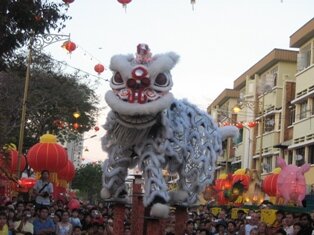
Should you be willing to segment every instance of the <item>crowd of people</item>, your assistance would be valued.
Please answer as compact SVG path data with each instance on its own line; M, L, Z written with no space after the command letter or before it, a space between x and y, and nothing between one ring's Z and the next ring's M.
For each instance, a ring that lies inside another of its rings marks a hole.
M241 209L237 211L236 218L231 218L231 212L226 209L222 209L215 217L207 207L201 206L189 213L189 218L186 224L185 235L259 235L314 235L314 211L311 213L301 213L285 212L280 210L276 211L276 218L274 222L270 224L264 222L261 217L261 210L251 210L246 213ZM175 234L173 229L167 233L170 234Z
M52 185L49 181L49 172L43 171L33 190L34 200L22 200L22 198L13 198L0 207L0 235L29 235L33 234L38 235L78 235L82 234L95 235L114 235L113 226L115 216L113 206L109 203L99 202L96 206L86 201L81 201L80 205L72 209L66 200L60 200L54 201L51 196L53 191ZM215 215L209 206L200 206L187 209L187 219L183 235L281 235L314 235L314 211L311 213L301 213L285 212L280 210L276 211L276 218L274 222L270 224L263 221L260 209L247 211L241 209L237 210L236 216L231 214L231 210L222 209ZM178 233L175 230L176 221L175 214L175 208L170 210L169 216L165 223L165 228L164 235L174 235ZM131 235L131 221L132 207L125 207L124 228L124 235Z
M35 202L24 202L15 199L0 207L0 235L5 234L28 235L32 234L45 235L72 235L89 234L98 235L114 235L113 227L114 217L114 211L112 206L101 202L96 205L92 205L86 202L81 203L80 208L71 209L67 207L67 204L60 200L55 202L48 206L44 205L39 207ZM186 222L186 227L183 235L267 235L314 235L313 225L314 213L297 213L278 211L276 213L276 219L274 223L268 224L262 221L260 211L256 211L252 210L246 213L241 209L237 211L237 218L231 218L231 212L225 209L221 209L217 215L214 215L208 207L204 206L188 209L188 218ZM169 217L166 222L164 235L176 235L175 226L176 221L175 216L175 208L170 213ZM131 235L131 215L132 209L126 206L124 225L125 235Z

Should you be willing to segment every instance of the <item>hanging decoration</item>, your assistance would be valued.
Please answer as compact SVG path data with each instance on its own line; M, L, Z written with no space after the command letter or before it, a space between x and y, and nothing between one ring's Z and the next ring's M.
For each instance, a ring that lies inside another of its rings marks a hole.
M235 125L237 128L242 129L244 126L242 122L237 122Z
M257 124L257 122L255 121L251 121L253 122L250 122L246 125L251 128L252 128L256 126Z
M97 126L95 126L94 129L96 132L99 131L99 127Z
M74 129L78 129L79 127L79 125L76 121L74 124L73 122L73 127Z
M194 6L196 2L196 0L191 0L192 9L194 12Z
M46 134L40 137L40 142L31 147L28 152L27 155L28 162L30 166L35 171L39 172L43 170L47 170L51 172L57 172L61 169L66 166L68 159L67 153L65 149L61 145L57 144L57 139L55 135L50 134Z
M128 4L133 0L118 0L118 2L122 4L123 7L126 11L127 4Z
M63 44L62 48L63 47L70 53L72 53L76 48L76 44L74 42L70 41L67 41Z
M63 0L64 3L68 5L74 2L74 0Z
M104 73L105 68L102 64L98 64L96 65L95 65L94 69L98 74L99 76L103 71Z
M27 189L28 190L32 189L36 183L38 181L34 178L23 178L25 177L22 178L18 181L20 186L23 188Z
M12 174L17 172L18 160L18 151L14 149L10 149L9 151L8 149L8 154L9 158L7 160L4 155L0 155L0 166L5 167ZM26 163L25 156L21 156L20 160L20 164L19 171L21 172L25 169L26 165Z
M71 182L73 179L75 175L75 168L72 162L73 161L68 160L66 166L59 171L58 174L58 179L65 180L67 182Z

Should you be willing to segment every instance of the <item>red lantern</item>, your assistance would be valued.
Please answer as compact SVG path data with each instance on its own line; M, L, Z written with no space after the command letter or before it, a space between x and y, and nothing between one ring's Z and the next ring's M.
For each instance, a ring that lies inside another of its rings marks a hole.
M96 64L98 65L95 65L94 69L98 74L102 74L100 73L104 72L105 69L103 65L101 64Z
M76 122L77 123L73 123L73 127L74 129L78 129L79 128L79 124Z
M76 49L76 44L75 43L71 41L68 41L63 44L63 45L66 50L70 53Z
M75 199L71 199L68 204L68 208L71 210L75 209L79 209L80 208L80 204L79 200Z
M69 4L74 2L74 0L63 0L63 1L65 4Z
M36 183L37 180L34 178L22 178L19 180L19 184L24 188L25 188L29 190L33 188Z
M47 170L51 172L56 172L66 166L68 159L67 153L65 149L61 145L57 144L56 136L50 134L46 134L40 137L40 143L36 144L30 148L27 154L28 164L35 170L33 171L38 171Z
M123 8L126 8L126 5L130 3L132 0L119 0L117 1L123 5Z
M251 128L252 128L256 126L257 124L257 122L253 121L251 122L250 122L246 125Z
M97 125L94 129L95 131L99 131L99 127Z
M11 172L9 173L13 173L17 172L18 158L18 151L16 150L10 150L9 153L9 158L8 160L4 159L4 157L0 155L0 165L5 166ZM23 171L26 165L26 161L24 156L21 156L20 161L20 166L19 170L20 172Z
M272 174L265 177L262 183L262 190L267 194L270 196L276 196L277 194L277 185L278 175L280 174Z
M75 168L72 162L68 160L67 165L58 172L58 178L64 180L68 182L72 181L75 175Z
M236 127L240 129L244 128L243 127L243 123L241 122L239 122L235 124Z
M238 175L233 175L232 178L232 185L236 184L235 183L240 181L243 186L245 190L247 190L249 185L250 179L251 178L247 175L240 175L236 174Z

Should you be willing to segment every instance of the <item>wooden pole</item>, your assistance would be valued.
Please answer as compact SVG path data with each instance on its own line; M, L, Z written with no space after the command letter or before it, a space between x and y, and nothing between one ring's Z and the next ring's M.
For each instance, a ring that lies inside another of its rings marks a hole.
M186 207L178 206L176 206L175 217L175 233L176 235L180 235L184 234L184 231L186 227L186 223L188 218L187 209Z
M131 223L131 235L143 235L144 219L144 211L143 198L143 194L141 188L142 182L141 177L142 179L141 175L135 175L135 178L133 182L132 206Z
M124 226L125 212L125 208L124 204L118 203L114 205L114 218L113 231L115 235L124 235Z

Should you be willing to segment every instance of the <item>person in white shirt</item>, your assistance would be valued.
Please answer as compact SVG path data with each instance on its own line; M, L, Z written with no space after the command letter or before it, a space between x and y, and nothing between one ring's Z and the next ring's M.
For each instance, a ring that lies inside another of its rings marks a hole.
M45 170L44 169L41 173L41 178L37 181L35 185L34 184L33 192L36 197L35 202L36 200L36 207L38 208L44 206L50 206L51 202L51 198L53 191L53 186L51 182L49 180L49 171Z
M258 225L260 218L259 214L258 214L254 212L250 214L252 215L248 217L246 217L248 221L248 222L245 226L245 235L250 235L250 231L254 228L257 228L258 226Z
M286 212L285 223L284 229L287 234L288 235L293 235L294 233L293 234L294 228L293 230L294 218L294 214L290 212L288 212L287 214Z

